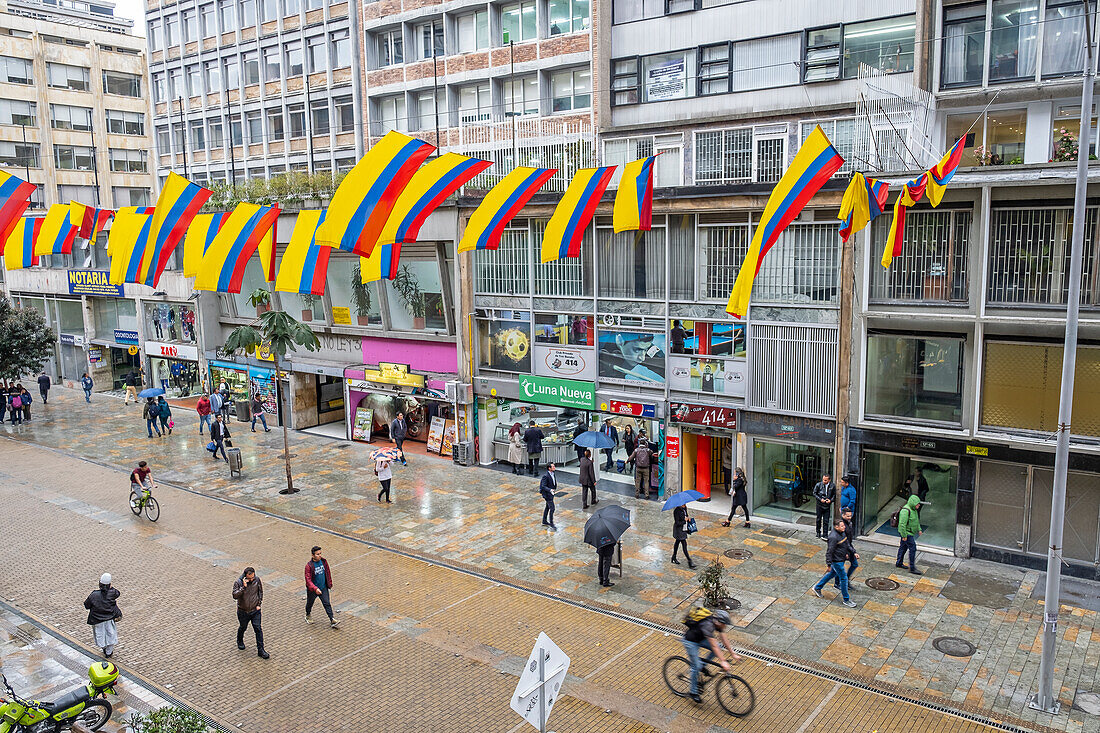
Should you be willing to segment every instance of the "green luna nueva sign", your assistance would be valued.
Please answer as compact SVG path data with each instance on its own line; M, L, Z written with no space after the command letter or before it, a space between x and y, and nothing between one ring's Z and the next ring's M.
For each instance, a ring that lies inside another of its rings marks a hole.
M570 380L521 375L519 381L521 399L543 404L592 410L595 405L595 389L593 383Z

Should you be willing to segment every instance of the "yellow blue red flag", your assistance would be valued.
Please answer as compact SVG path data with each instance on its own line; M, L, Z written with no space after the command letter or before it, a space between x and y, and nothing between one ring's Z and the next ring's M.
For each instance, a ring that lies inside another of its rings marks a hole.
M280 211L277 206L262 206L243 202L238 204L226 220L203 256L194 285L196 290L214 291L225 293L240 293L245 269L249 259L257 250L264 239L271 240ZM268 245L270 253L261 253L262 258L273 259L274 246ZM273 261L264 265L265 274L274 271Z
M39 265L39 258L34 252L35 241L43 223L43 218L39 217L34 218L20 217L17 221L8 236L5 244L4 259L6 269L10 271Z
M229 216L228 212L197 214L186 232L184 240L183 273L185 277L193 277L197 275L203 257L224 222Z
M426 163L415 172L408 184L397 198L377 243L384 244L415 242L420 230L428 216L450 196L470 180L491 166L489 162L452 153L447 153Z
M317 244L314 239L317 228L323 221L326 214L325 210L302 210L298 214L294 228L278 269L275 287L276 291L322 296L324 292L329 258L333 248Z
M842 165L844 161L818 125L810 134L771 193L762 216L754 231L752 240L733 287L725 310L739 319L747 313L753 282L765 256L785 229L799 214L816 193Z
M459 252L471 251L477 249L498 249L504 229L530 199L557 171L553 169L518 167L509 173L491 189L471 216L458 247Z
M28 206L30 197L36 189L36 186L5 172L0 171L0 254L2 254L8 237L14 230Z
M961 161L966 136L964 134L937 164L927 171L928 189L928 195L929 201L933 207L937 207L942 199L944 189L953 177Z
M90 241L95 241L97 235L114 215L114 210L98 208L75 201L70 201L70 221L78 227L77 236Z
M145 249L138 281L155 288L166 265L193 219L212 194L210 190L198 185L171 171L163 186L155 206L148 242Z
M613 210L613 228L616 233L628 231L647 231L651 230L653 186L653 169L656 155L625 164L616 194Z
M862 173L854 172L844 195L838 216L842 221L839 231L842 241L846 243L852 234L859 232L884 211L889 193L889 185L876 179L864 177Z
M66 204L52 204L48 210L35 241L35 255L71 254L78 226L70 221L70 206Z
M379 238L398 196L409 182L417 168L435 149L432 145L392 130L373 146L345 177L333 196L324 221L316 233L317 243L368 256Z
M545 228L541 249L541 261L545 263L565 257L578 257L584 234L613 175L616 166L595 168L585 168L577 171Z
M122 207L117 212L108 239L107 248L111 263L109 281L113 285L121 285L128 282L136 282L140 269L142 257L148 238L153 214L148 212L148 207Z

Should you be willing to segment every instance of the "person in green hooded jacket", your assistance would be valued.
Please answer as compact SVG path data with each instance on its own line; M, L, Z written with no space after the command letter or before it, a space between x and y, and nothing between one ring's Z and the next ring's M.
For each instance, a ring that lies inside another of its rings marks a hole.
M899 512L898 519L898 529L901 539L895 567L905 568L904 559L907 550L909 558L909 572L916 575L923 574L915 567L916 545L916 538L922 534L918 511L921 501L917 495L911 495L906 504Z

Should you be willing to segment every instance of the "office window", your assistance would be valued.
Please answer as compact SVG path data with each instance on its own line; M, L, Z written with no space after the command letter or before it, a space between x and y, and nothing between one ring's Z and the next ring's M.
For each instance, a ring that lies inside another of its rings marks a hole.
M286 44L285 49L285 54L286 74L289 76L301 76L303 72L303 61L302 46L300 41L293 41Z
M203 87L202 83L201 70L199 64L193 64L185 67L186 88L188 96L199 96L203 94Z
M241 0L239 8L240 10L240 28L254 27L256 24L256 17L255 0Z
M732 74L732 92L766 89L799 84L800 74L801 34L783 35L741 42L732 44L730 65Z
M248 134L248 143L252 145L262 144L263 140L263 123L262 116L260 111L249 111L245 113L245 122Z
M326 45L324 36L316 36L306 40L306 51L309 73L319 73L328 70L328 61Z
M333 102L334 110L334 122L337 127L337 132L351 132L355 131L355 124L354 107L351 96L334 98Z
M491 109L490 90L488 82L460 87L458 91L459 123L489 120Z
M549 0L548 7L549 36L562 34L580 32L588 29L590 24L590 5L589 0Z
M843 29L842 74L844 78L857 78L860 63L888 72L912 71L915 30L915 15L860 23L846 24Z
M180 69L170 69L167 74L167 88L168 100L171 101L180 97L182 92L181 73Z
M223 69L223 74L226 90L232 90L239 89L240 83L238 63L236 57L231 57L224 60Z
M638 59L634 58L616 60L612 61L612 105L636 104L639 100Z
M838 78L840 74L841 27L837 25L824 28L813 29L806 31L806 45L804 81L810 82L834 79Z
M168 126L158 126L156 129L156 144L158 154L166 154L171 152L171 141Z
M540 110L539 89L537 76L531 75L506 80L502 82L502 93L503 113L508 116L538 115Z
M51 126L55 129L66 129L84 131L90 131L92 127L92 110L88 108L57 104L50 104Z
M149 48L150 52L161 50L163 49L163 34L161 24L154 21L148 23L148 27L147 32Z
M39 144L8 142L0 142L0 166L12 168L41 168Z
M284 0L283 5L283 16L290 16L299 15L300 11L300 4L299 0Z
M185 137L184 127L182 123L174 123L171 125L172 143L174 151L183 152L186 144Z
M284 139L284 120L282 108L274 108L266 111L266 129L269 141L280 141Z
M151 80L154 102L163 102L167 99L166 92L166 84L165 75L162 71L151 75Z
M10 83L23 84L28 85L33 84L33 61L30 59L25 59L14 57L0 57L0 72L3 76L0 80Z
M71 185L57 185L58 201L63 202L77 201L90 203L98 200L97 190L95 186Z
M221 32L226 33L236 30L237 26L237 16L235 4L231 2L223 2L218 6Z
M109 160L110 170L116 172L129 172L148 173L147 151L143 150L131 150L110 148L109 151Z
M310 117L311 133L315 135L328 134L330 130L330 124L329 105L328 100L311 100L310 105Z
M261 16L261 21L264 22L277 20L280 14L279 5L279 0L260 0Z
M973 114L963 115L948 115L946 125L947 140L953 145L963 134L967 134L960 166L1019 164L1023 162L1027 117L1026 108L1012 109L991 110L975 123Z
M552 111L558 112L589 108L591 104L591 73L589 69L585 68L558 72L551 75Z
M514 3L502 6L500 11L502 34L502 44L532 40L537 37L536 14L536 7L533 1Z
M706 95L726 93L730 91L729 43L722 43L717 45L701 47L699 51L699 95Z
M202 37L207 38L217 35L217 30L215 16L215 5L210 3L200 6L199 11L200 26Z
M300 138L305 136L306 132L306 116L304 104L295 104L287 106L287 119L291 138Z
M402 32L400 28L380 33L376 36L377 40L378 66L383 67L404 63L403 54L403 47Z
M280 50L277 46L263 49L263 56L264 78L265 82L275 82L281 80L281 71Z
M180 40L179 29L179 21L178 16L173 12L170 13L164 17L164 26L165 44L166 48L177 46Z
M753 136L751 127L735 129L697 132L695 139L695 184L721 184L750 181L752 177Z
M665 0L613 0L612 7L613 22L616 24L629 22L642 19L660 17L665 14ZM705 8L708 0L704 0Z
M393 95L395 96L380 98L377 103L380 128L378 133L383 134L392 130L404 131L407 129L406 108L404 95Z
M92 170L93 164L92 148L88 146L54 145L55 167L62 170Z
M103 73L103 89L105 93L133 97L142 97L141 75L131 74L122 72L105 70Z
M242 54L242 58L243 72L245 85L250 85L259 83L260 79L260 68L258 59L258 55L256 51L249 51Z
M47 82L50 87L70 89L77 91L90 91L90 70L84 67L48 62L46 66L47 70Z
M439 90L438 95L434 95L432 89L416 93L415 99L418 121L418 130L425 131L434 130L437 124L436 115L437 105L439 114L438 123L440 127L447 127L446 106L446 95L445 90Z
M989 81L997 81L1034 77L1036 70L1036 50L1038 31L1038 4L1030 0L992 0L992 28L990 36L989 69Z
M415 34L417 58L422 60L444 55L444 33L442 20L437 20L416 25Z
M0 99L0 125L37 126L36 103L22 100Z
M145 207L152 205L150 188L140 187L112 187L112 193L116 209L117 208L132 206Z
M331 44L331 62L334 69L349 67L351 64L351 56L349 34L348 30L337 30L330 34Z
M960 424L962 417L963 355L964 338L913 335L873 334L867 337L866 413L872 415Z
M1048 0L1043 28L1043 42L1042 73L1044 77L1082 73L1085 59L1084 39L1085 35L1085 26L1083 9L1081 2L1069 2L1065 0ZM1095 3L1090 3L1091 12L1095 11Z
M140 136L145 134L145 114L141 112L113 110L109 109L106 112L106 124L108 133L123 135Z
M306 0L306 10L313 10L322 9L325 4L325 0Z
M946 87L976 85L982 83L985 34L985 17L986 7L984 3L943 8L942 76L942 85Z
M200 151L205 150L206 146L205 126L202 120L194 120L189 122L190 138L190 142L191 150L196 151Z
M189 43L199 40L197 16L195 9L187 9L182 11L181 16L181 22L183 33L183 39L185 43Z
M219 149L225 147L225 140L223 123L220 118L213 118L207 121L208 132L207 141L210 149Z
M238 146L243 144L243 130L240 115L233 115L229 117L229 133L231 145Z
M473 51L489 47L489 32L488 13L485 9L474 12L464 14L457 17L455 22L458 39L458 49L460 53Z
M205 61L203 67L203 79L207 93L215 93L222 91L221 82L221 76L219 66L217 60Z

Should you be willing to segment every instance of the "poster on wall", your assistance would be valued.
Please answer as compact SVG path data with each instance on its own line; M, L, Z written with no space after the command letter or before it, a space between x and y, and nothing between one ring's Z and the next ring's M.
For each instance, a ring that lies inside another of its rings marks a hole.
M479 361L481 367L496 370L527 373L531 373L530 321L514 320L479 321Z
M665 335L645 332L611 331L600 331L599 336L599 377L603 379L645 383L652 385L663 385L665 381Z
M373 423L373 409L368 407L358 407L356 408L352 431L352 439L361 442L371 442Z
M671 357L670 362L670 371L669 384L672 389L741 397L745 396L745 374L746 362L739 360L710 359L703 357Z
M444 456L451 456L452 450L456 437L456 421L452 420L446 420L440 449L440 454Z
M686 96L686 65L684 55L670 57L666 60L647 65L646 72L646 101L659 101L682 98Z
M273 370L249 367L249 396L258 396L264 405L264 412L268 414L278 414L277 393Z
M426 443L427 443L427 450L431 452L440 453L442 445L444 431L446 422L444 418L437 416L433 416L431 421Z
M596 376L595 352L591 349L554 346L537 343L534 346L534 373L539 376L556 377L589 381L594 381Z
M673 320L670 325L670 354L684 354L733 357L746 357L745 324L714 323L684 320Z

